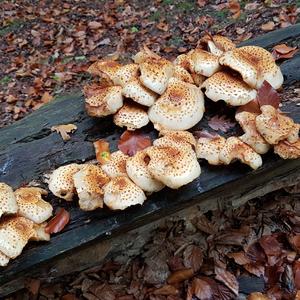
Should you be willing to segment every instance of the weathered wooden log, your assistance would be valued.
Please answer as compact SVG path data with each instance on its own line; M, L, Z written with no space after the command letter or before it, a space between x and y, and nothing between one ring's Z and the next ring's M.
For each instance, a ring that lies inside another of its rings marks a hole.
M71 214L71 222L64 231L52 237L51 242L30 244L21 256L0 271L0 296L13 290L14 285L9 282L33 273L38 266L47 264L48 267L54 264L62 257L72 251L73 254L89 244L110 239L117 239L117 236L146 224L150 223L180 211L190 212L189 207L200 207L203 212L220 206L233 205L237 206L252 198L281 187L278 182L284 182L285 178L289 178L289 183L299 180L300 160L285 161L271 153L264 156L264 166L256 171L250 171L248 167L237 163L225 167L213 166L203 163L201 176L190 184L178 190L165 189L158 193L152 195L142 207L134 207L123 212L115 212L104 209L91 212L80 211L77 204L61 202L50 194L49 201L55 206L59 205L67 208ZM123 130L115 127L110 116L101 120L88 117L84 111L83 99L80 93L58 99L43 107L26 118L6 128L0 129L0 180L10 184L15 188L34 179L41 180L44 173L61 165L73 162L82 162L95 158L92 141L103 138L110 142L112 150L116 149L117 141ZM300 40L300 24L291 27L273 32L248 42L244 44L260 45L269 48L275 44L297 39ZM289 85L295 81L299 80L300 56L296 55L293 59L288 60L282 64L282 70L286 79L285 85ZM64 142L58 134L51 132L51 127L54 125L72 123L79 128L72 136L70 141ZM300 123L300 111L296 103L289 103L284 105L283 110L287 111L294 120ZM214 115L217 109L222 114L224 110L225 105L210 103L208 114ZM155 130L150 126L145 129L153 138L156 134ZM196 128L202 128L207 126L207 118L204 118ZM234 110L229 110L229 114L233 114Z

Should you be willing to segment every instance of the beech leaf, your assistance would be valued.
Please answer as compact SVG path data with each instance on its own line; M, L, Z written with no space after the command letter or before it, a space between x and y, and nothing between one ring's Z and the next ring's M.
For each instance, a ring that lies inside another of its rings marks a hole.
M275 60L281 59L284 58L292 58L298 51L297 47L290 47L285 44L279 44L274 47L273 50L272 54Z
M52 132L55 131L60 134L63 140L66 141L70 140L71 137L70 137L69 133L72 133L77 130L77 126L73 124L64 124L60 125L52 126L51 129Z
M221 116L217 116L217 115L213 117L208 121L208 126L214 130L220 130L223 132L227 132L227 131L235 126L235 123L226 118L226 116L225 115Z
M70 217L70 213L63 208L60 208L56 215L50 220L45 228L45 232L50 234L57 233L63 230L65 226L69 223Z
M220 281L226 285L235 295L238 295L239 287L238 281L237 280L235 276L231 273L222 268L215 266L215 269L216 279Z
M199 131L194 131L193 134L196 138L208 138L213 139L220 136L215 132L209 132L206 130L197 130Z
M277 109L278 108L281 101L280 100L279 94L277 92L267 81L264 81L262 85L258 90L257 93L257 97L256 99L259 104L260 107L264 105L270 105L276 108Z
M212 299L214 299L213 290L209 283L199 278L194 278L191 285L189 287L187 293L187 300L193 300L194 298L194 296L201 300L203 299L207 300Z
M173 272L168 278L167 280L168 284L172 284L179 283L186 280L190 278L194 275L193 269L191 268L187 269L184 269Z
M188 245L190 246L187 246L183 254L184 260L184 264L186 268L192 268L195 273L199 271L202 265L203 261L203 256L201 248L197 246L193 245Z

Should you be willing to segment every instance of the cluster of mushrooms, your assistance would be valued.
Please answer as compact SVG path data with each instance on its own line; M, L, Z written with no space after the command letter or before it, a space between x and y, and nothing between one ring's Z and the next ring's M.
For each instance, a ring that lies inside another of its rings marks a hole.
M47 195L47 191L37 187L22 187L14 191L10 186L4 183L0 183L0 255L0 266L6 266L10 260L16 258L22 251L25 246L30 240L39 241L50 241L50 235L45 230L46 225L45 221L51 217L53 209L50 203L46 202L42 197L43 195Z

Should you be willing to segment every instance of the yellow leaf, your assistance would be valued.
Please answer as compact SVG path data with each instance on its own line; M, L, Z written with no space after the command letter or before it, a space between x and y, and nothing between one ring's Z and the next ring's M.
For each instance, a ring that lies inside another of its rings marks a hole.
M69 133L73 133L76 129L77 131L77 126L73 124L63 124L61 125L52 126L51 128L51 131L55 131L60 134L63 140L65 141L70 140L71 137L70 137Z

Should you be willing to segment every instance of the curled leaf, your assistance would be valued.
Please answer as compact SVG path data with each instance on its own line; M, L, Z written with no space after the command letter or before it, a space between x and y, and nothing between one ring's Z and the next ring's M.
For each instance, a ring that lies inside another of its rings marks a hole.
M203 261L203 256L201 248L197 246L193 245L188 245L183 254L184 258L184 264L186 268L192 268L194 272L198 272L200 269L202 265Z
M239 287L238 281L237 280L235 276L231 273L222 268L215 266L216 279L220 281L226 285L235 295L238 295Z
M235 126L235 123L228 119L224 115L222 116L217 116L217 115L213 117L208 121L208 126L214 130L220 130L223 132L227 132L227 131Z
M297 47L290 47L285 44L279 44L274 47L273 50L272 54L275 60L281 59L284 58L292 58L298 51Z
M69 133L72 133L77 130L77 126L73 124L61 124L63 125L59 125L53 126L51 127L51 131L55 131L60 134L63 140L66 141L70 140L71 137L70 137Z
M259 104L260 107L264 105L270 105L276 108L277 109L278 108L281 101L280 100L279 94L277 92L267 81L264 81L262 85L258 90L257 93L257 97L256 99Z
M70 213L63 208L60 208L60 209L56 215L49 221L45 229L45 232L50 234L57 233L63 230L65 226L69 223L70 217Z
M199 278L194 278L191 285L189 287L187 293L187 300L191 300L194 299L194 296L198 298L199 299L213 299L214 293L213 294L213 289L209 283Z
M106 141L101 139L101 140L96 141L93 143L95 150L96 154L96 158L97 160L100 164L104 164L108 162L110 159L110 154L109 143Z
M194 275L193 269L189 268L190 269L184 269L173 272L168 278L167 280L168 284L172 284L179 283L186 280L190 278Z

